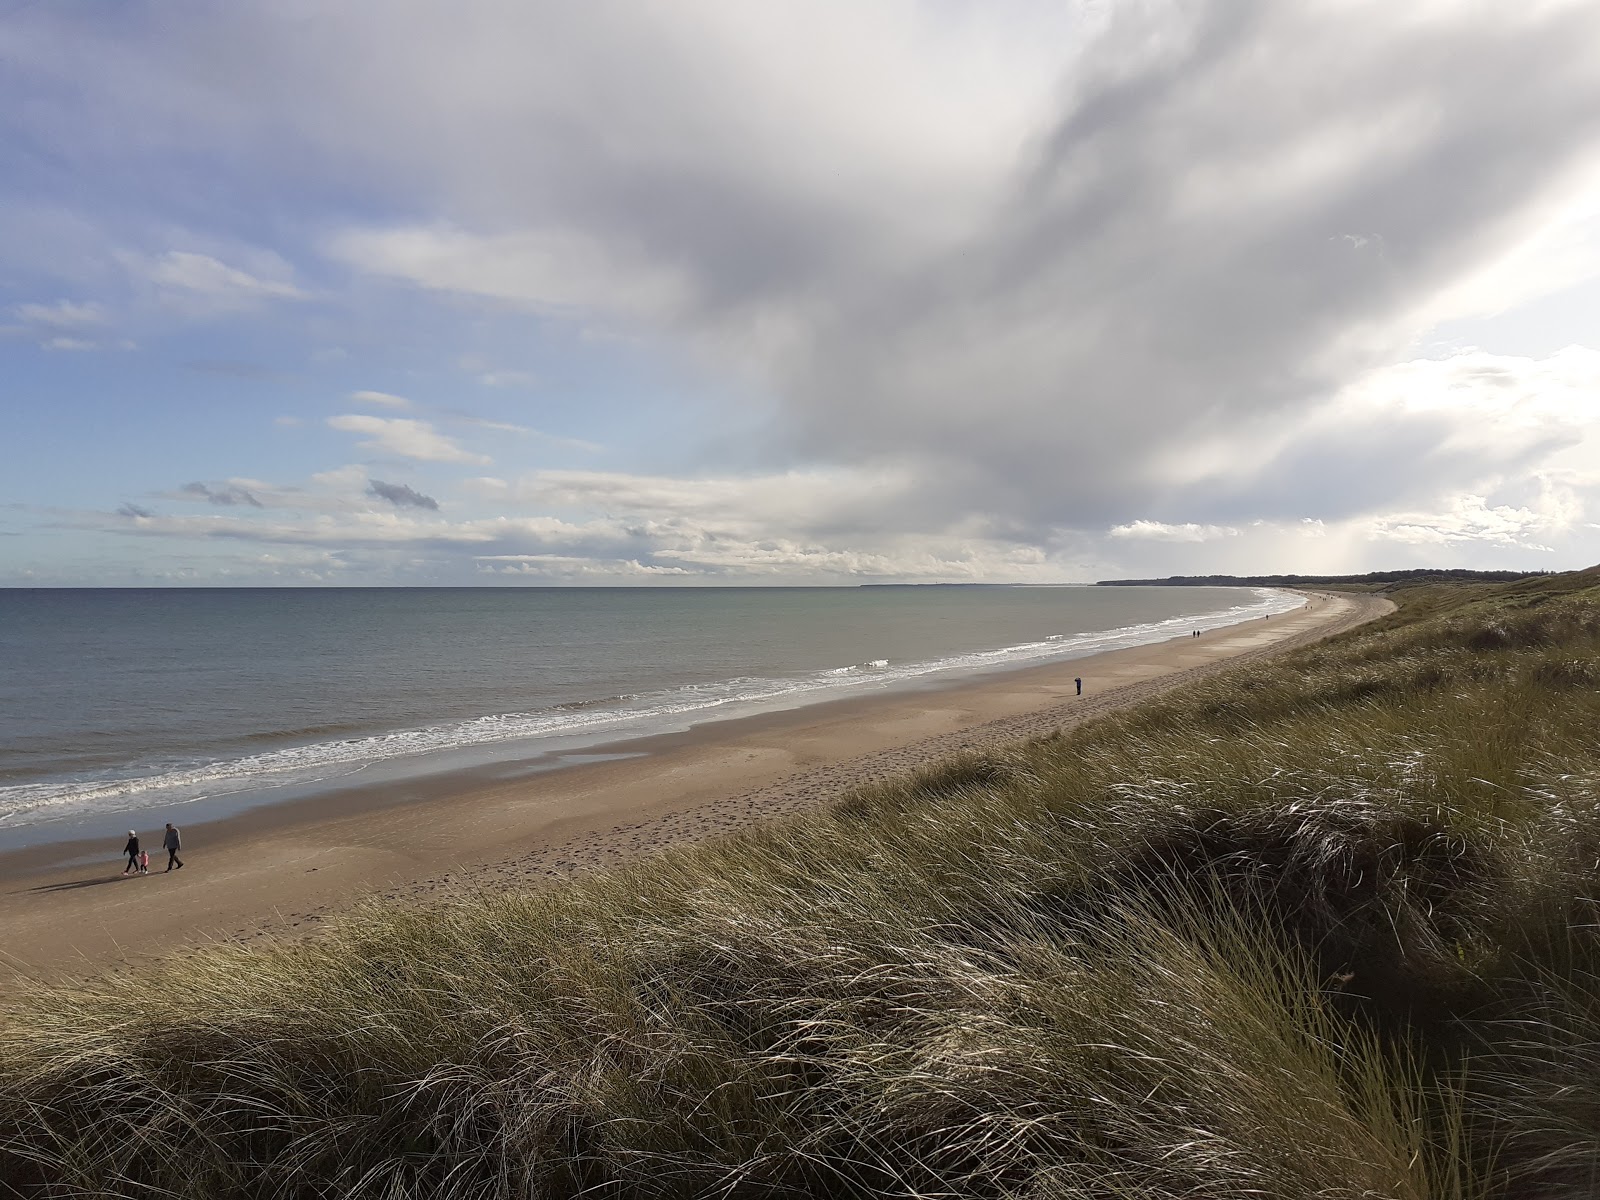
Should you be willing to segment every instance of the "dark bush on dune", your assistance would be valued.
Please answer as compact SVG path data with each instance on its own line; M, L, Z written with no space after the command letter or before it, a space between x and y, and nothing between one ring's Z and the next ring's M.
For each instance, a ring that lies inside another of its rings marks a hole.
M1472 985L1458 948L1480 921L1498 875L1460 832L1422 817L1369 801L1304 799L1242 813L1208 810L1175 813L1159 829L1136 844L1109 870L1105 890L1178 906L1251 913L1311 956L1320 978L1362 1014L1394 1028L1459 1007Z

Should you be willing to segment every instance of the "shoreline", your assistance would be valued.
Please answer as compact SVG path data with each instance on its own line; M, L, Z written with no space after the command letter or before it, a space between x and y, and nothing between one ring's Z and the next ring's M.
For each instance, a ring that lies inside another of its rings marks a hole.
M329 915L368 898L423 898L442 889L532 885L806 809L849 789L961 750L1021 740L1120 708L1219 667L1313 641L1390 610L1387 599L1354 594L1302 592L1308 604L1269 620L1251 619L1192 638L1184 637L906 691L889 691L700 724L683 731L608 743L589 761L530 771L508 764L354 787L183 825L188 871L158 878L120 877L120 857L98 842L64 842L0 854L0 923L8 934L0 950L0 983L95 974L197 943L303 933ZM1072 695L1074 676L1086 679L1083 697Z
M311 715L280 705L254 713L249 734L233 723L214 737L207 714L154 706L181 725L158 728L153 746L114 740L105 763L81 771L62 761L54 771L0 789L0 854L23 849L54 858L60 843L102 843L149 822L212 823L264 805L281 805L375 785L406 786L421 776L519 777L597 758L613 745L684 731L700 724L827 703L832 700L947 687L983 677L1174 638L1193 627L1206 632L1304 604L1304 596L1281 589L1207 589L1227 593L1213 610L1046 636L1009 631L1018 642L894 660L874 659L831 669L800 669L791 664L744 675L730 660L719 663L728 678L678 682L608 675L599 691L567 688L548 695L503 694L488 712L453 708L447 683L441 712L430 716L429 694L397 681L390 695L399 703L391 722L376 722L314 700ZM286 679L315 694L322 661L305 661Z

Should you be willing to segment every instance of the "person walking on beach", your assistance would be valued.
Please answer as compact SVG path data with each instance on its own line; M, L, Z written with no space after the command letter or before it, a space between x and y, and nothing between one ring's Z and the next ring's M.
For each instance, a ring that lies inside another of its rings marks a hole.
M178 855L181 844L179 829L167 822L162 844L169 854L168 873L176 867L180 869L185 865Z
M1076 687L1076 694L1081 696L1083 689L1083 681L1081 677L1079 677L1074 680Z
M129 859L122 875L127 876L137 871L139 866L140 846L139 840L135 831L130 830L124 852Z

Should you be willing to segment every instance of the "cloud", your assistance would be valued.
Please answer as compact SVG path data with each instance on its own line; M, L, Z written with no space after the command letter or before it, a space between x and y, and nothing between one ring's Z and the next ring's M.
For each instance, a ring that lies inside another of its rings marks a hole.
M871 534L879 530L915 530L930 532L948 527L946 515L908 511L919 503L917 472L904 466L886 463L859 468L691 478L596 471L552 470L539 472L510 485L480 482L480 486L499 491L503 501L539 508L603 512L641 520L682 520L702 525L718 534L758 539L763 532L822 539ZM970 523L972 513L959 518Z
M1240 530L1230 527L1192 524L1170 524L1145 520L1138 520L1133 522L1112 527L1107 535L1114 538L1177 542L1206 542L1225 537L1238 537Z
M368 494L386 500L398 508L410 507L435 511L439 508L438 502L432 497L419 493L407 485L387 483L381 480L371 479L367 489Z
M678 579L694 580L701 574L689 568L640 562L636 559L600 559L556 554L478 555L475 560L479 570L486 575L526 579L533 578L548 582L601 581L608 583L623 581Z
M446 420L472 425L500 432L548 437L526 426L491 419L454 409L437 410L437 415ZM563 440L552 437L551 440Z
M213 488L202 482L195 481L184 485L179 492L184 496L202 499L213 505L231 507L241 505L256 508L264 507L261 501L245 487L230 485L220 488Z
M108 523L104 514L77 514L68 524L154 538L314 548L391 573L427 561L435 577L467 581L466 571L492 577L623 583L653 577L735 582L840 582L901 579L1039 582L1145 574L1327 570L1330 553L1355 570L1392 565L1398 548L1423 565L1459 564L1462 547L1493 548L1501 565L1544 566L1586 534L1581 478L1553 475L1487 495L1454 495L1426 508L1341 520L1257 521L1238 529L1136 521L1106 539L1118 552L1107 559L1088 536L1063 534L1040 547L994 516L965 514L906 533L902 519L873 520L911 477L835 475L827 483L786 474L737 478L634 477L605 472L544 472L513 482L487 477L469 481L471 490L493 507L560 510L441 519L437 509L393 498L415 490L369 478L359 466L321 473L305 489L236 480L271 507L301 513L271 520L226 511L207 517L159 517L139 509L144 519ZM373 511L373 496L389 500L393 512Z
M1080 99L1051 132L1024 187L1018 187L983 238L958 256L932 262L910 283L843 309L794 378L796 426L817 450L845 439L858 454L909 443L950 460L970 492L1043 527L1135 513L1160 494L1165 513L1241 517L1227 489L1176 486L1165 465L1201 439L1236 440L1265 419L1294 424L1318 401L1409 339L1413 314L1492 243L1509 213L1541 194L1584 149L1575 130L1595 127L1600 90L1580 79L1564 34L1595 46L1595 25L1573 12L1524 23L1509 38L1439 21L1385 31L1396 40L1360 51L1326 6L1241 5L1203 9L1188 37L1153 62L1111 44L1105 76L1091 70ZM1553 72L1516 104L1541 133L1534 150L1470 71L1504 72L1509 58ZM1349 454L1337 485L1360 506L1379 506L1406 498L1414 476ZM1316 79L1290 81L1273 49L1291 47ZM1299 490L1300 511L1319 515L1338 498ZM1355 227L1373 232L1361 245L1325 233ZM1271 466L1236 457L1236 465L1271 476ZM1426 116L1441 103L1452 109L1447 123ZM1256 497L1282 510L1287 494ZM1289 108L1259 102L1280 95Z
M1403 544L1449 546L1477 543L1549 552L1553 549L1542 538L1552 532L1572 525L1571 514L1552 510L1548 504L1536 507L1489 504L1483 496L1466 495L1457 497L1446 512L1396 514L1373 522L1372 531L1375 536Z
M780 582L912 578L1048 580L1060 566L1038 549L1009 542L970 520L922 536L865 530L849 547L832 544L827 532L847 518L842 507L882 489L882 480L836 477L834 502L798 505L795 501L818 494L804 479L786 476L690 480L560 471L510 484L488 478L475 481L480 494L494 497L499 507L552 502L570 510L564 515L531 514L438 518L436 502L409 487L369 478L354 466L318 474L307 487L288 487L251 480L229 481L284 515L267 519L224 504L215 515L160 517L108 524L104 514L65 514L67 525L173 540L318 548L345 554L422 554L446 571L450 564L476 572L627 582L651 577ZM395 511L374 511L366 499L375 496L389 501ZM570 560L592 560L594 569L580 570ZM204 484L207 497L221 489Z
M0 328L0 334L23 337L35 341L43 350L59 352L87 352L111 349L132 349L134 344L126 340L106 338L104 329L111 317L104 306L94 301L73 301L64 299L49 303L29 302L13 305L10 311L21 324Z
M548 433L525 425L495 420L454 409L433 410L443 420L465 424L500 432L527 436L547 444L590 453L598 453L605 448L598 443L585 439Z
M364 449L424 461L475 463L487 463L491 459L464 450L451 439L436 432L430 423L418 420L399 418L385 418L356 414L346 414L328 418L327 425L339 431L370 435L370 439L359 444Z
M515 523L554 513L583 528L598 559L725 573L975 572L1077 579L1104 564L1223 562L1264 570L1302 554L1353 565L1395 553L1586 553L1581 513L1600 478L1592 349L1525 357L1439 344L1434 325L1592 282L1600 264L1600 9L1562 2L1493 9L1427 0L1019 6L640 3L620 22L601 5L490 5L448 22L409 0L340 4L308 42L276 6L242 1L178 21L158 14L118 36L53 16L12 51L26 77L80 86L85 147L127 144L162 169L235 144L253 148L225 182L238 195L322 205L295 227L322 231L289 262L172 234L190 256L139 260L159 292L243 305L293 299L314 262L353 274L352 292L473 323L473 332L526 320L530 337L625 338L616 357L747 405L736 434L686 432L637 449L636 472L544 472L475 487L479 504L524 514L503 528L388 511L384 538L553 560L577 553ZM486 463L439 430L468 416L415 409L429 420L342 415L328 422L384 455L444 463ZM343 523L369 484L360 478L306 488L304 504ZM470 380L504 386L490 359L452 345L444 353ZM363 345L347 330L317 329L317 341ZM482 426L509 433L523 412Z
M173 250L155 257L125 254L120 257L133 273L153 285L163 302L173 310L189 317L204 317L249 311L266 302L307 299L307 294L292 282L293 270L279 255L263 251L251 251L253 272L203 253Z
M406 507L406 493L416 498L410 507L427 508L432 499L402 485L371 479L361 465L350 465L312 475L305 483L280 483L237 476L222 483L193 482L163 494L163 498L187 503L204 502L217 509L234 510L228 519L242 522L246 529L261 526L263 518L248 510L272 511L281 528L290 528L297 522L314 523L323 515L360 517L373 511L373 498L383 499L397 507Z
M288 281L260 278L208 255L182 251L170 251L152 263L149 276L157 284L226 299L253 298L297 299L305 294Z
M1326 444L1328 469L1304 471L1332 396L1403 350L1453 287L1515 251L1530 225L1565 205L1591 161L1600 119L1600 14L1583 5L1550 5L1487 24L1441 5L1414 19L1377 3L1246 3L1206 7L1122 6L1079 24L1080 56L1054 59L1061 87L1040 87L1024 54L1018 86L973 85L964 60L952 86L976 108L942 149L918 140L936 114L923 110L901 130L870 116L855 130L829 105L805 120L828 160L781 163L760 142L792 147L786 103L765 86L747 91L736 122L702 105L757 63L778 75L820 52L825 32L801 34L781 53L742 20L710 14L700 49L689 54L645 12L635 33L665 39L646 67L631 36L570 17L596 87L613 62L644 71L628 103L606 110L604 149L565 154L559 181L548 183L556 147L596 147L588 106L553 99L591 94L588 82L550 63L566 92L505 85L506 123L492 106L442 182L442 203L457 219L347 228L328 244L336 258L376 276L662 335L762 381L780 403L775 439L791 457L844 467L895 459L919 471L920 505L942 516L961 510L997 513L1043 545L1055 531L1348 516L1413 503L1421 491L1469 482L1476 455L1449 414L1388 413L1389 440L1348 427ZM933 26L900 31L928 58L917 64L885 51L878 81L894 113L903 88L945 65ZM1198 443L1233 443L1253 489L1218 481L1218 470L1168 473ZM396 50L414 68L415 101L445 95L448 66L485 48L456 40L431 65ZM1027 22L997 15L976 30L1014 50ZM843 97L867 85L850 60L837 75Z
M401 410L418 410L446 421L472 425L498 432L535 436L585 449L598 449L594 444L575 439L567 439L541 433L524 425L487 418L453 408L426 409L406 397L379 391L364 390L351 393L350 397L354 402Z
M327 248L335 258L370 273L401 279L436 289L472 293L557 312L601 308L623 317L664 318L689 303L689 284L674 267L631 256L616 245L575 233L533 232L484 236L448 227L405 227L393 229L350 230L333 237Z
M602 518L575 522L545 517L497 517L454 522L420 521L407 514L367 512L294 521L256 521L225 517L155 517L133 524L105 528L146 537L335 548L345 552L402 550L439 556L444 564L466 558L487 563L525 563L552 555L604 564L633 563L663 573L713 580L791 582L799 580L916 579L1047 580L1051 566L1044 554L1028 547L990 547L957 537L910 547L839 548L791 538L734 539L680 522L636 523ZM86 518L78 525L101 528Z
M153 518L155 514L149 509L126 501L115 510L118 515L132 519L148 519Z
M1600 479L1600 435L1589 413L1600 384L1600 352L1572 346L1542 360L1467 349L1439 358L1404 361L1360 374L1349 385L1288 412L1270 413L1227 430L1197 435L1156 464L1177 509L1229 520L1315 518L1341 519L1434 505L1453 506L1455 497L1550 471L1589 473Z
M103 305L90 301L72 301L63 299L50 303L24 303L13 306L12 312L21 320L29 325L60 329L80 329L104 324L109 318Z
M399 409L409 409L413 407L412 401L404 397L379 391L362 390L350 393L350 399L355 402Z

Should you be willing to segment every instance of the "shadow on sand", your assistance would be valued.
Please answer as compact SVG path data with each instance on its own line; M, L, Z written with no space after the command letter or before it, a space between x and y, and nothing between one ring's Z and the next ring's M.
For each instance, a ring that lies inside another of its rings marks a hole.
M126 878L134 878L138 876L119 876L103 877L42 885L26 889L30 892L53 892L78 889L119 882Z

